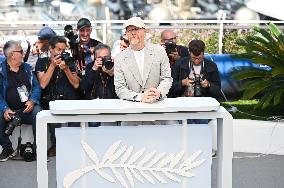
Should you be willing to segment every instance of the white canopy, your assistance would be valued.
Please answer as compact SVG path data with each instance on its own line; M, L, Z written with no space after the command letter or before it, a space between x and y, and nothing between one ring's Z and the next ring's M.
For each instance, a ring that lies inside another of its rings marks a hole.
M246 5L247 7L259 13L272 17L280 20L284 20L284 15L283 11L284 5L284 1L282 0L251 0L246 3Z

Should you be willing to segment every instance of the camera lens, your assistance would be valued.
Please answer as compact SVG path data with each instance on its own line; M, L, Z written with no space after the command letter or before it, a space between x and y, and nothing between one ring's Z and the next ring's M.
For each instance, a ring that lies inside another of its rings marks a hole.
M167 54L171 54L171 53L176 51L177 46L174 42L170 41L165 43L166 48L166 52Z
M103 57L102 61L103 63L103 67L104 65L107 70L108 70L112 69L113 65L112 58L109 56L104 56L106 57Z
M70 53L66 52L62 52L61 56L61 60L65 62L66 65L70 67L73 63L74 62L73 59L70 55Z
M202 91L201 82L202 80L200 76L196 76L194 80L195 85L194 86L194 96L197 97L201 97L202 95Z
M11 119L7 124L6 128L4 132L6 135L10 136L14 130L16 126L20 126L21 119L17 114L12 116L11 115Z

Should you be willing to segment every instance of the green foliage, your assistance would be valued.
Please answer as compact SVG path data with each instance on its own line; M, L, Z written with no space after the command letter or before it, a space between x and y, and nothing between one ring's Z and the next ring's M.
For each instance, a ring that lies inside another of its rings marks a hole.
M206 45L206 50L205 48L206 53L214 54L218 53L218 30L198 29L192 30L194 29L175 29L177 30L173 30L177 33L177 42L179 45L188 46L188 43L193 39L200 39L204 41ZM150 30L151 36L152 34L151 42L156 43L160 43L160 36L162 31L161 29L158 29L154 30Z
M234 119L244 119L263 120L272 120L271 118L274 116L281 116L283 119L284 111L284 107L282 106L276 106L272 107L270 106L265 109L261 109L257 108L259 104L259 101L257 100L240 100L236 101L228 102L223 102L221 105L227 109L230 109L232 105L233 106L240 110L234 113L231 113Z
M204 41L206 45L206 53L213 54L218 54L218 40L219 30L213 29L178 29L174 30L177 34L177 36L178 44L186 46L188 46L188 43L193 39L200 39ZM241 46L236 44L236 40L244 39L248 36L249 36L253 35L253 31L249 30L227 30L224 32L223 45L223 53L228 53L228 54L245 52L244 47ZM156 43L160 43L160 35L163 29L158 29L154 30L150 30L151 36L152 34L151 41L151 42Z
M257 106L263 109L268 107L272 105L276 105L283 104L284 82L284 38L281 32L274 24L270 23L266 29L258 27L253 28L255 32L254 35L249 35L242 39L237 40L237 44L244 48L245 52L234 55L237 58L246 58L251 60L255 63L261 65L269 66L272 70L249 67L237 67L232 71L232 75L235 79L239 80L243 80L248 81L241 87L244 89L244 93L243 98L246 99L261 98Z
M253 33L251 30L228 30L224 32L223 47L223 53L228 54L241 53L245 52L245 48L242 46L238 45L236 41L244 39L254 34Z

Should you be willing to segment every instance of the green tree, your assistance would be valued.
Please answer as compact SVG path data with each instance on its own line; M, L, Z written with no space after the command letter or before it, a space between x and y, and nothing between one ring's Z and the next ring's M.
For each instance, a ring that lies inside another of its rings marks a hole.
M223 53L226 54L230 54L241 53L245 52L244 47L239 45L238 45L236 41L241 40L239 39L244 39L248 36L253 35L254 32L251 32L251 30L239 29L236 29L232 30L226 30L224 31L223 48Z
M237 41L237 44L245 48L245 53L236 54L235 57L240 58L246 58L252 60L256 64L264 66L268 66L268 68L266 69L259 67L237 67L232 71L232 75L235 79L239 80L243 80L246 82L242 85L242 89L244 89L243 98L245 99L260 98L260 101L258 107L265 108L272 105L275 106L283 103L284 85L284 37L282 33L278 27L274 23L269 23L265 29L258 27L254 27L255 34L250 36L245 37L245 39L241 39Z

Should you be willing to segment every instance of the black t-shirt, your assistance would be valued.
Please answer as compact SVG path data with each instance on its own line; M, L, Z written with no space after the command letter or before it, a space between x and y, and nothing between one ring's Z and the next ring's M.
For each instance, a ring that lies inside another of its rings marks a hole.
M76 93L76 89L72 86L67 77L65 73L58 67L56 67L53 73L50 81L48 85L45 89L42 90L42 97L48 95L52 96L53 100L58 99L68 100L72 100L77 99ZM36 73L40 72L46 72L50 64L50 59L47 57L43 58L38 58L35 68ZM72 63L72 66L69 67L72 73L76 73L76 67L75 63Z
M22 86L25 85L28 92L32 91L31 90L31 85L28 74L24 69L24 67L25 66L21 65L18 72L15 72L11 71L9 65L7 64L8 69L7 76L8 80L8 84L6 94L6 100L9 107L14 110L17 110L25 107L25 102L21 102L21 101L17 88Z

